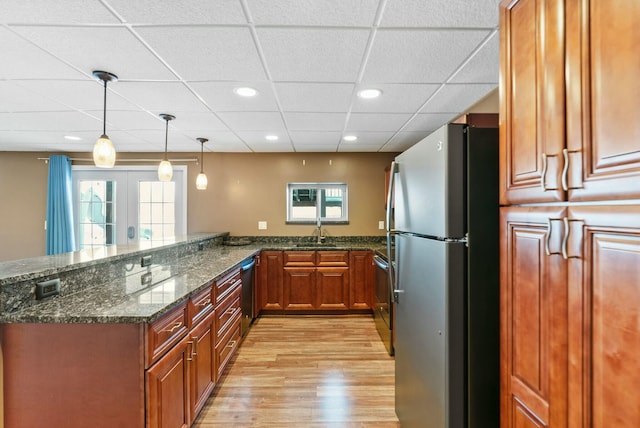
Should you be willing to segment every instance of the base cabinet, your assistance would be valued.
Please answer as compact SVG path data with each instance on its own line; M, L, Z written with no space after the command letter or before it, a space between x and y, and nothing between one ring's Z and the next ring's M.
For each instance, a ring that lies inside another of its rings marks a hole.
M206 402L214 387L217 380L216 373L214 353L215 335L214 325L215 313L211 312L212 313L189 334L193 343L193 349L190 373L191 390L190 391L190 415L197 415Z
M373 310L374 306L374 290L375 272L373 261L373 253L370 251L350 251L349 260L349 309L369 309Z
M349 267L318 267L316 271L316 309L323 310L349 310Z

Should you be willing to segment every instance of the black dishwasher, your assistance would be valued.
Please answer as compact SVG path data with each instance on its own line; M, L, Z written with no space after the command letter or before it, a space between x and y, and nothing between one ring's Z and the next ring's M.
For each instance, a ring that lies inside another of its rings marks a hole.
M242 263L242 296L241 300L242 318L241 332L243 337L246 335L255 317L254 308L254 278L255 256Z

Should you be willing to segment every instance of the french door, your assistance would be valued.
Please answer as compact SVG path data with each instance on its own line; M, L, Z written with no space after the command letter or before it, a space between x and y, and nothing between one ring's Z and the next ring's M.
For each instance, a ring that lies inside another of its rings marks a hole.
M108 170L91 167L75 166L73 170L73 188L75 228L77 249L100 247L116 244L120 245L140 240L159 241L167 241L186 234L186 167L180 166L174 167L173 181L167 182L158 181L156 167L118 167Z

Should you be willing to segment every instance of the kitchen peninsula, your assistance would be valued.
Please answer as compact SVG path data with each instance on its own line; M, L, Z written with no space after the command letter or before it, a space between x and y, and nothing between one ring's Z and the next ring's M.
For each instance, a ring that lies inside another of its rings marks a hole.
M227 232L192 235L161 246L139 245L96 250L94 254L83 252L1 263L2 344L4 359L5 426L17 427L38 426L60 427L101 426L153 427L170 426L190 426L240 344L240 311L241 263L259 255L263 249L274 251L371 251L379 245L378 241L354 238L321 249L285 238L251 243L245 246L246 241L229 239ZM34 291L36 283L54 279L60 278L60 295L35 301Z

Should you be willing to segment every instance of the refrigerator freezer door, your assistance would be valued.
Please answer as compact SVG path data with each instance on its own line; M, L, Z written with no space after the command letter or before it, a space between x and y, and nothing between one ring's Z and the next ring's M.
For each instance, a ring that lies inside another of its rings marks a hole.
M395 339L396 385L396 412L403 428L462 428L464 424L464 318L464 244L445 242L401 234L396 237L396 262L398 266L399 278L396 288L402 291L395 306L396 314L394 329Z
M396 230L430 236L454 238L463 238L465 233L465 145L464 126L459 124L442 127L397 157L396 161L398 168L394 192L394 226Z

